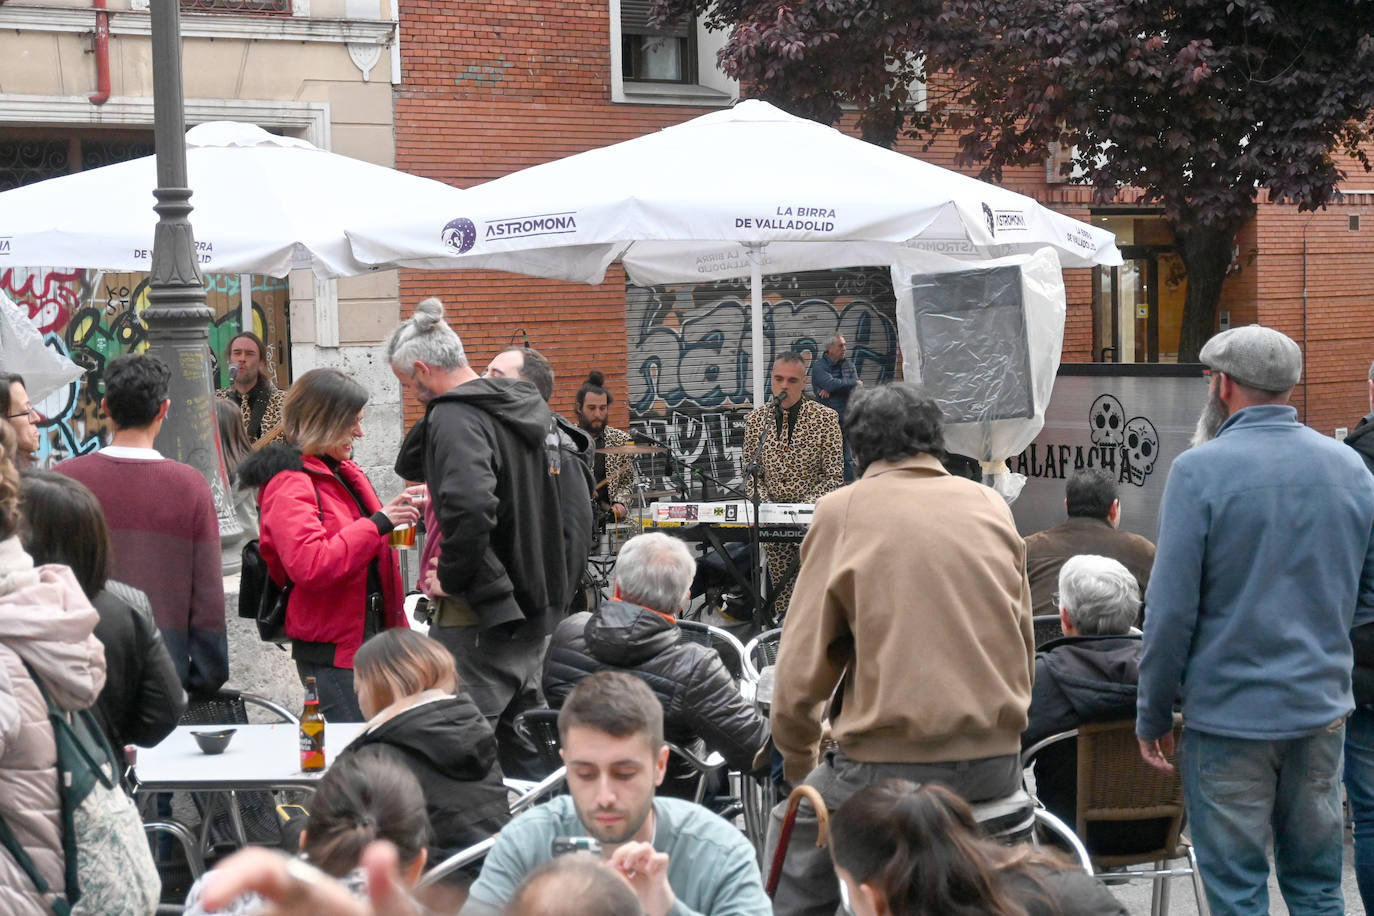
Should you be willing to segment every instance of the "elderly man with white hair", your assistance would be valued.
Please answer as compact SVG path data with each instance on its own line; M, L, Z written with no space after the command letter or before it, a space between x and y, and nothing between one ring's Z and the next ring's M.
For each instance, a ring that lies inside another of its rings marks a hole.
M543 677L543 688L550 706L558 708L580 680L599 670L622 670L637 675L649 685L664 707L666 740L689 746L700 740L711 750L719 751L733 769L752 771L756 755L769 739L769 723L742 696L716 651L701 644L681 640L676 615L686 605L696 563L684 542L655 531L632 538L620 549L616 564L614 598L593 611L574 614L559 624L553 635ZM672 761L662 792L690 797L695 780Z
M1129 719L1135 717L1139 661L1142 653L1142 635L1131 630L1141 607L1141 593L1135 576L1118 560L1099 555L1079 555L1069 558L1060 569L1056 601L1064 637L1048 642L1037 652L1028 725L1022 737L1023 749L1054 734L1072 729L1084 722ZM1070 741L1050 746L1037 757L1035 768L1037 795L1052 813L1073 824L1076 806L1076 742ZM1130 836L1107 836L1112 825L1094 825L1105 829L1103 834L1089 837L1089 846L1103 855L1117 840L1128 841Z

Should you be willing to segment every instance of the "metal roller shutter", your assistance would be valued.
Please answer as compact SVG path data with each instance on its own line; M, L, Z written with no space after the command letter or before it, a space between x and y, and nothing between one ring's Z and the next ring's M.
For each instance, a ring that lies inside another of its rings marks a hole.
M628 385L631 428L669 444L676 459L731 485L740 485L743 426L751 406L751 364L748 284L747 280L650 287L627 286ZM808 363L819 356L837 331L844 336L865 386L877 385L900 376L900 362L891 275L888 267L865 267L764 277L764 337L768 361L788 348L800 352ZM672 490L663 459L656 456L636 462L649 490ZM694 498L715 499L730 497L695 473L683 473Z

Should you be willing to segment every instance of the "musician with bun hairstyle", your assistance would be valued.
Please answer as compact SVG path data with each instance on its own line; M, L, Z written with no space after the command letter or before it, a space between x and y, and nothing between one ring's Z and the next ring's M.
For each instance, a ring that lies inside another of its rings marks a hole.
M552 475L545 440L553 415L534 383L516 378L480 377L469 364L461 339L445 320L443 302L432 297L417 304L414 315L400 324L385 343L386 358L398 380L425 405L425 416L407 434L394 470L405 480L424 480L431 496L426 514L427 544L422 556L422 579L433 613L429 634L452 652L460 680L497 735L501 767L507 776L527 778L545 775L533 747L513 730L514 718L526 709L542 706L539 690L544 644L571 599L556 467Z
M617 521L626 517L633 498L633 471L630 455L605 455L602 450L630 445L633 439L626 432L608 425L609 407L614 398L606 387L604 373L593 370L577 392L575 410L579 426L593 438L595 447L594 474L597 483L596 502L603 516L610 515Z

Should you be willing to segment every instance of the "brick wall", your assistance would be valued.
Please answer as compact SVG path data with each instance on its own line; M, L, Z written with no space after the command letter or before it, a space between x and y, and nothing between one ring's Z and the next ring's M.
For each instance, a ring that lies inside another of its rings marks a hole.
M1253 312L1233 313L1233 324L1256 319L1289 334L1304 347L1305 373L1293 397L1304 421L1327 435L1340 426L1351 427L1369 408L1365 382L1374 351L1374 290L1369 281L1374 268L1374 201L1362 195L1317 212L1299 212L1295 206L1262 205L1251 230L1254 261L1239 272L1251 274ZM1351 216L1359 216L1359 230L1349 229Z
M577 152L628 139L706 113L710 108L610 103L609 15L604 4L473 2L455 15L453 5L429 0L401 0L404 72L395 107L397 167L464 187ZM1327 433L1335 425L1349 425L1367 409L1361 381L1374 351L1374 294L1366 291L1374 237L1374 204L1361 200L1311 216L1283 206L1261 205L1259 217L1238 237L1236 267L1225 283L1220 308L1230 310L1233 325L1258 320L1274 324L1308 345L1307 385L1294 395L1307 420ZM481 271L452 272L402 271L401 316L427 295L441 296L478 369L508 342L528 340L550 358L560 379L553 406L570 414L573 394L589 369L602 369L615 396L611 423L627 424L626 292L623 271L613 265L602 285L590 286ZM1092 359L1092 271L1065 271L1068 300L1064 362ZM1092 198L1086 188L1045 184L1043 167L1007 169L1001 183L1077 218L1087 219ZM927 148L910 141L898 149L951 168L958 147L949 133ZM1308 270L1305 330L1301 270L1304 238ZM1362 231L1349 232L1346 216L1362 213ZM407 424L420 415L418 404L406 404ZM1128 204L1134 195L1124 193L1116 202Z

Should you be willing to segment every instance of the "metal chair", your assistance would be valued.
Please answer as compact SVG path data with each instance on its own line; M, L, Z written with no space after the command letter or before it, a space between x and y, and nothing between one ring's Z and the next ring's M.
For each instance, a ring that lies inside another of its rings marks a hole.
M516 732L533 745L542 764L552 772L562 768L561 747L557 724L558 710L544 709L531 709L519 714L515 720L513 726Z
M1045 644L1064 635L1059 614L1052 614L1048 615L1037 615L1032 618L1034 646L1037 650Z
M1124 875L1152 879L1152 914L1168 912L1169 878L1190 875L1200 916L1208 916L1208 906L1193 847L1181 837L1184 814L1181 782L1177 773L1166 773L1150 766L1141 758L1133 718L1109 722L1085 723L1077 729L1050 736L1023 752L1022 765L1029 766L1046 748L1076 739L1077 808L1073 833L1081 840L1096 870L1125 868ZM1151 821L1155 829L1138 830L1143 846L1124 852L1119 848L1110 853L1095 851L1094 825L1133 823L1142 826ZM1185 858L1186 867L1170 867L1169 861ZM1181 731L1181 717L1175 717L1176 742ZM1154 868L1134 869L1128 867L1147 864Z
M528 710L518 716L514 725L515 729L535 746L542 762L551 767L556 763L559 770L563 767L560 740L557 725L557 710ZM689 768L697 774L694 801L700 803L704 797L710 778L725 767L725 761L719 753L711 752L703 757L696 750L670 742L665 742L673 755L685 762Z
M780 644L782 628L764 630L744 645L744 668L746 677L757 683L764 668L775 665Z
M745 647L737 638L722 628L690 620L679 620L680 641L689 641L704 645L716 650L729 673L738 681L746 676L745 659Z
M454 854L426 871L417 884L419 890L439 883L454 873L484 858L495 845L497 837L492 836ZM511 779L504 780L508 788L519 793L510 803L511 815L518 815L548 795L554 794L565 783L566 769L560 765L555 772L536 783Z
M192 797L201 815L200 846L203 855L219 845L256 845L279 846L282 841L281 824L276 812L277 798L270 792L230 792L194 793ZM183 725L232 725L249 723L248 706L254 706L270 712L279 721L298 724L298 717L281 705L265 697L231 688L222 688L214 697L191 700L179 723Z
M416 888L421 889L433 886L462 868L484 859L497 842L494 835L452 855L426 872L417 883Z

